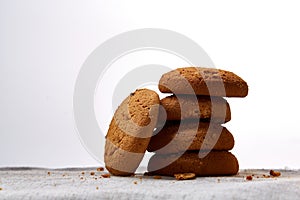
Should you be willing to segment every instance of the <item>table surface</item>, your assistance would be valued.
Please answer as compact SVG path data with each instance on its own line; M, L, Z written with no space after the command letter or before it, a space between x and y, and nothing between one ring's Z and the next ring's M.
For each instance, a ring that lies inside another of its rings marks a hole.
M27 168L0 168L0 199L100 199L167 199L255 199L300 199L300 170L278 170L282 173L280 177L268 177L270 170L259 170L255 169L241 170L238 175L227 177L201 177L191 180L178 181L171 177L163 177L160 179L155 179L151 176L145 176L138 174L132 177L117 177L103 178L101 175L108 173L104 171L97 171L96 168L79 168L57 169ZM254 177L251 181L245 179L249 175Z

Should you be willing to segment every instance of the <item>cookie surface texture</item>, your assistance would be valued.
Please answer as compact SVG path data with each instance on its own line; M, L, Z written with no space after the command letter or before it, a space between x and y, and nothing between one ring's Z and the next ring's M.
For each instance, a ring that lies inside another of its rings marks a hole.
M231 112L230 107L227 101L222 97L197 96L197 98L191 98L190 95L180 95L176 96L172 95L167 97L166 97L161 100L161 104L165 111L163 111L161 107L159 117L160 120L166 119L167 120L174 120L197 119L204 119L208 121L212 121L220 123L225 123L231 120Z
M211 68L193 67L187 67L185 68L179 68L163 74L159 82L159 90L164 93L186 94L190 94L203 95L213 96L234 97L243 97L247 96L248 92L248 86L246 82L240 77L232 72L218 69ZM193 90L188 89L192 86Z
M133 174L139 165L143 157L148 145L157 121L159 104L159 96L154 91L146 89L140 89L132 93L123 101L116 111L110 124L106 139L104 161L105 159L105 165L107 169L111 174L121 176L128 176Z
M167 154L183 152L187 150L205 150L231 150L234 145L234 139L232 134L224 127L219 124L213 124L202 122L193 121L179 122L172 122L168 121L164 127L157 133L156 131L151 139L149 145L147 149L150 152L155 152L158 154ZM196 128L197 133L193 134Z

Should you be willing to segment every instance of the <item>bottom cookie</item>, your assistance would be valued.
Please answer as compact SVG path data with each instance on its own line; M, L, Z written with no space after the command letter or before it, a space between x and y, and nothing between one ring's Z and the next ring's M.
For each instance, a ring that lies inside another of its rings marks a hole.
M182 155L178 158L177 154L162 155L156 154L153 156L151 158L148 165L148 171L152 174L168 176L172 176L178 173L194 173L198 176L213 176L234 175L238 173L239 167L238 162L235 156L229 152L225 151L213 151L207 154L203 152L199 154L199 152L193 151L188 151Z

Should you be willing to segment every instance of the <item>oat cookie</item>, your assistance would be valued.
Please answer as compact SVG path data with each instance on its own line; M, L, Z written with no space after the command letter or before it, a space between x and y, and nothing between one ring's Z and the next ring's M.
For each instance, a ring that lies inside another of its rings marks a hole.
M211 121L219 123L224 123L230 121L231 117L231 113L229 104L224 98L220 97L198 96L192 99L190 95L180 95L176 96L172 95L167 97L166 97L161 100L161 105L165 111L163 111L161 107L159 117L160 120L166 119L167 120L174 120L197 119L199 118L205 121Z
M193 94L193 92L197 95L217 96L236 97L243 97L247 96L248 92L248 86L246 82L240 77L232 72L227 71L219 69L210 68L194 67L187 67L185 68L179 68L163 74L159 82L159 90L164 93L187 94ZM189 89L192 86L193 90ZM223 92L225 88L225 93ZM208 88L209 85L210 91Z
M171 160L174 159L174 155L160 155L156 154L153 156L151 158L148 165L148 171L152 173L152 174L168 176L173 176L174 174L187 173L194 173L198 176L213 176L234 175L238 173L239 167L238 162L235 156L229 152L223 151L213 151L211 152L203 158L199 158L198 152L189 151L185 153L175 161L165 167L160 168L158 167L163 166Z
M158 154L167 154L174 153L183 152L187 150L202 150L231 150L234 145L234 139L232 134L224 127L219 124L211 124L203 122L199 122L195 120L191 121L177 122L167 121L166 125L157 133L156 131L151 139L149 145L147 149L150 152L155 152ZM203 142L206 138L205 143Z
M146 89L138 89L123 101L116 111L112 120L106 137L105 152L104 158L106 167L110 173L114 175L125 176L132 175L141 162L148 145L156 123L158 115L159 96L154 91Z

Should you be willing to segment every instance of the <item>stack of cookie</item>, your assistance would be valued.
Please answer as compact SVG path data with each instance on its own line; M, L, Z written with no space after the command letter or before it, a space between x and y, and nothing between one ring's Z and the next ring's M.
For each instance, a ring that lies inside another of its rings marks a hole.
M230 72L214 69L190 67L191 68L182 68L168 72L162 76L159 85L160 92L169 93L173 92L174 94L161 100L156 92L148 89L139 89L129 95L121 104L116 111L110 124L106 139L104 159L106 168L111 174L119 176L129 176L135 173L146 151L155 152L155 154L150 160L148 166L148 171L155 174L172 176L178 173L193 173L199 176L218 175L232 175L238 173L238 160L228 151L232 149L234 145L234 140L232 135L222 124L228 122L231 118L230 108L227 102L223 97L243 97L247 95L248 89L246 82L236 75ZM159 105L162 105L163 109L159 109ZM153 137L153 132L156 126L155 134Z
M166 97L160 101L163 108L159 112L158 121L156 130L149 143L147 150L156 154L151 157L148 166L148 171L154 174L172 176L178 173L194 173L199 176L233 175L237 173L239 168L238 162L235 156L228 151L234 147L234 139L231 133L222 125L231 120L231 113L229 105L224 97L245 97L248 93L248 87L246 82L234 73L222 70L206 68L188 67L170 71L162 76L159 83L159 90L163 93L173 93L173 95Z

